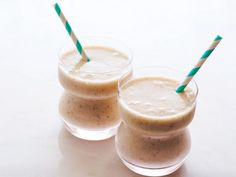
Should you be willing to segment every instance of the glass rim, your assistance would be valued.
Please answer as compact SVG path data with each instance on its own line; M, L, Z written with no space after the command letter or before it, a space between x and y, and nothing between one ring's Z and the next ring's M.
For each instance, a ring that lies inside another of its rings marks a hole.
M118 99L120 103L121 101L123 105L124 104L130 109L137 114L142 115L146 117L153 118L157 118L154 116L152 116L141 113L129 107L124 101L120 95L120 94L122 91L122 87L130 81L130 79L125 80L124 78L128 75L126 74L124 74L118 81ZM182 72L176 69L170 67L164 66L160 66L156 65L154 66L147 66L134 68L132 73L134 73L138 71L141 71L146 69L148 70L153 69L157 69L159 68L167 70L171 72L174 72L182 75L184 80L186 76L187 75ZM198 95L199 89L197 84L195 80L193 78L191 81L194 87L194 90L192 89L194 93L194 98L192 102L191 101L191 106L193 106L196 102L197 97ZM179 113L168 116L164 116L161 118L169 117L171 118L177 116ZM188 109L185 109L180 113L184 112ZM191 89L188 84L186 88L190 88ZM174 79L174 78L167 77L167 78ZM159 76L162 76L161 73ZM157 76L159 75L155 75ZM141 75L140 77L142 77ZM131 79L132 81L132 78ZM125 83L122 83L123 82Z
M105 40L113 42L125 48L126 51L124 52L119 49L105 44L103 45L101 41L101 46L99 43L97 46L111 48L109 49L114 49L120 52L126 56L127 56L128 61L124 66L115 68L113 70L105 72L98 72L84 71L80 71L81 73L94 74L106 74L118 72L124 70L132 64L133 60L133 55L132 51L126 44L121 41L108 36L90 35L85 35L87 36L81 36L80 39L82 39L82 43L84 38L84 40L94 39L96 42L96 39ZM61 60L63 56L66 52L73 51L78 51L73 43L73 41L68 41L63 44L62 44L57 53L58 58L59 60L58 65L59 63L59 67L61 67L63 71L66 70L63 66L61 62ZM91 44L93 45L88 44L90 45L86 45L83 47L90 46L95 46L97 45ZM66 51L63 51L64 50Z

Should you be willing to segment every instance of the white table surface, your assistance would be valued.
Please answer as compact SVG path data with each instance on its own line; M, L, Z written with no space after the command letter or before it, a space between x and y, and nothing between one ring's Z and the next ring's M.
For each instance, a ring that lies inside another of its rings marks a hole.
M123 41L132 49L134 56L134 67L153 65L162 65L172 67L187 72L195 63L217 33L225 37L195 78L200 90L195 118L190 127L192 139L192 148L184 166L170 177L236 177L236 171L236 44L236 0L140 0L68 0L59 3L78 36L91 35L103 35L112 37ZM70 40L52 7L52 1L41 0L0 0L0 17L1 21L0 32L0 170L0 177L135 177L139 176L127 169L119 160L115 152L113 139L93 143L77 139L66 132L59 120L57 107L59 98L63 90L57 81L57 53L61 45L66 41Z

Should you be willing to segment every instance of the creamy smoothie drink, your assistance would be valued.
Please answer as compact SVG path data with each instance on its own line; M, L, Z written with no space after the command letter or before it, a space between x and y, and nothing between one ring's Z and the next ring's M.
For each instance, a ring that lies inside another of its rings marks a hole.
M195 101L197 93L197 88L195 84L190 85L181 93L176 93L175 90L179 84L178 78L178 74L171 70L163 68L147 68L134 71L133 76L128 79L121 79L119 83L119 112L123 122L118 130L116 138L116 147L119 155L124 164L132 170L140 174L151 176L160 176L169 174L178 169L182 164L190 149L190 136L186 127L192 120L195 112Z
M120 122L120 119L118 115L117 102L118 81L122 74L131 73L131 61L130 54L117 45L108 44L106 45L94 42L97 40L96 37L91 45L85 45L84 49L89 57L91 61L83 63L81 63L81 57L76 50L68 50L61 55L59 65L59 78L60 82L65 89L65 91L61 98L59 106L59 111L62 117L62 119L67 129L74 135L80 138L91 140L99 140L108 138L114 135Z

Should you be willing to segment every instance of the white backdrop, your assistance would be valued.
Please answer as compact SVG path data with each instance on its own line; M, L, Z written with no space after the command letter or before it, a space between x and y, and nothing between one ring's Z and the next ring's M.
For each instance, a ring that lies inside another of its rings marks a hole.
M217 48L195 78L200 89L196 116L190 127L192 138L192 149L184 166L171 176L176 177L219 177L223 176L232 177L236 176L236 101L236 49L235 45L236 17L236 1L231 0L96 0L68 0L59 2L65 14L78 36L93 35L109 36L120 40L127 44L132 50L134 55L134 67L153 65L168 66L186 72L192 67L217 34L222 35L224 39ZM64 42L70 40L66 32L52 7L53 1L39 0L0 0L0 16L1 20L0 33L0 157L0 176L7 177L92 177L136 177L140 176L128 170L119 160L115 152L113 139L101 142L91 143L74 138L65 131L58 118L57 105L62 89L57 80L57 54L60 47Z

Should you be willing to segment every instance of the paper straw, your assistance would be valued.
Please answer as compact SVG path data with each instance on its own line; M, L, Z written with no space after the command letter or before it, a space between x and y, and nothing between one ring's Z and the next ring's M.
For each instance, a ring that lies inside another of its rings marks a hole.
M87 56L82 46L72 29L69 23L66 19L59 6L58 3L55 3L54 5L55 11L56 11L58 15L65 27L67 31L74 43L78 51L81 55L82 56L82 60L86 62L90 61L90 60Z
M209 47L203 54L202 56L191 71L189 73L183 82L177 87L176 92L179 93L183 91L184 91L185 88L192 79L194 76L198 71L210 55L214 50L219 43L222 39L222 37L218 35L217 35L212 43Z

